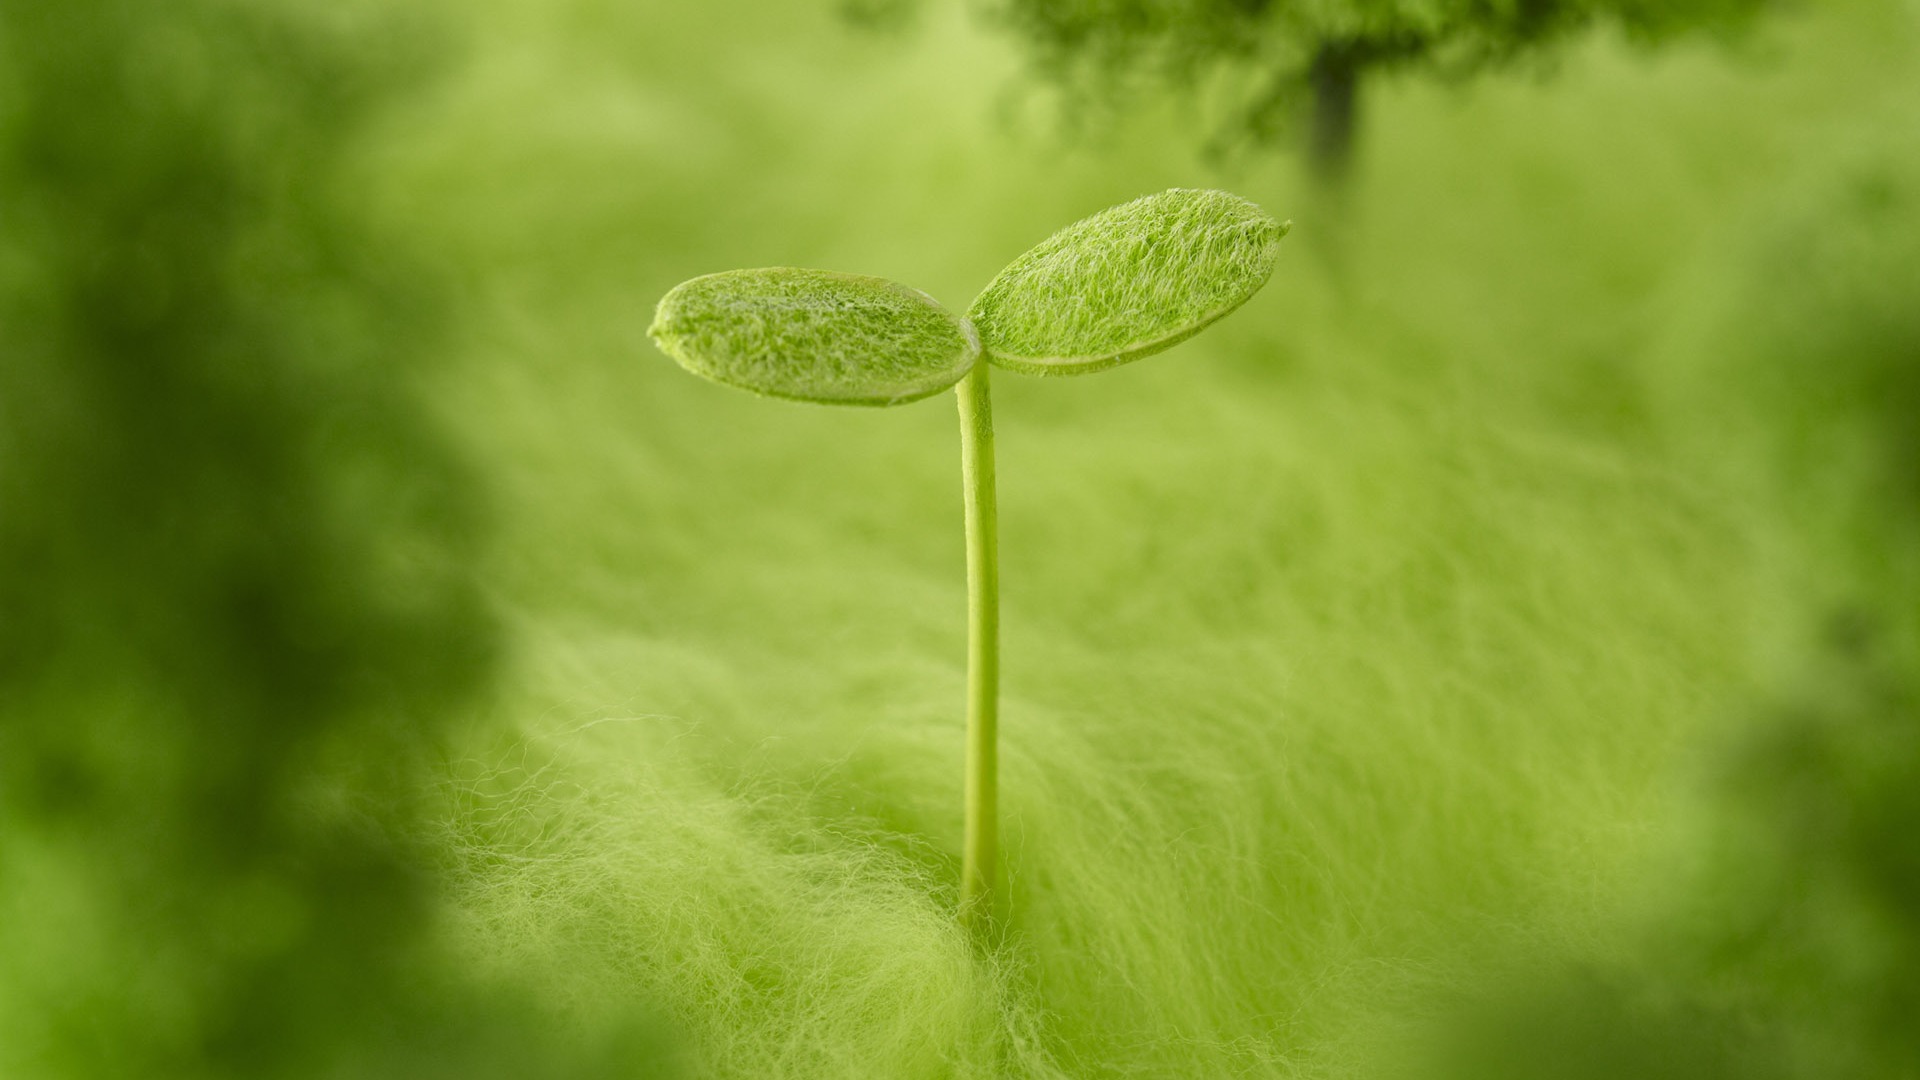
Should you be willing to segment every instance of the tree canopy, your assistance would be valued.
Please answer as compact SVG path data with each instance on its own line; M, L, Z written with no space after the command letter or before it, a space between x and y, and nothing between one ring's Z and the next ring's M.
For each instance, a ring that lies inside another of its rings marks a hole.
M1376 72L1413 67L1459 78L1547 51L1585 31L1610 25L1639 44L1654 45L1697 30L1723 33L1743 27L1769 0L1059 0L989 0L989 17L1025 41L1042 76L1085 93L1109 99L1146 86L1194 89L1204 80L1223 75L1232 80L1234 115L1220 134L1229 140L1271 144L1291 134L1304 118L1307 151L1322 175L1338 175L1347 167L1363 79Z

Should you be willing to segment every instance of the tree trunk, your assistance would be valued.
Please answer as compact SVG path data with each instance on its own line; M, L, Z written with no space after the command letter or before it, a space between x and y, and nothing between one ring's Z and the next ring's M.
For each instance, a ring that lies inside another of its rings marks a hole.
M1343 186L1351 170L1358 108L1359 78L1361 67L1357 49L1349 42L1324 42L1319 48L1308 72L1312 96L1307 150L1310 169L1318 181L1332 189Z

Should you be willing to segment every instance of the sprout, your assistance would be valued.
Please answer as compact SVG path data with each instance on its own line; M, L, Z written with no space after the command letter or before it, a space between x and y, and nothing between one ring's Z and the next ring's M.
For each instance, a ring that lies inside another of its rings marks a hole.
M997 854L998 560L989 363L1016 372L1045 375L1090 373L1158 352L1186 339L1245 303L1268 280L1288 225L1276 222L1255 204L1222 191L1174 189L1110 208L1059 231L1000 271L962 318L920 291L880 278L792 268L729 271L685 281L661 299L650 334L662 350L695 375L768 396L821 403L883 406L906 403L955 387L960 415L969 607L965 796L960 919L977 933L992 925Z

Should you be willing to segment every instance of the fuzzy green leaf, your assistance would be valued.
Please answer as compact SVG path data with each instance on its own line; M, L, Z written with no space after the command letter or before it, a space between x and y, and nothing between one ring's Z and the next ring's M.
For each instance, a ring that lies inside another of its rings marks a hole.
M831 404L893 405L926 397L952 386L969 371L981 353L973 328L922 292L885 279L809 269L765 268L712 274L681 283L660 301L650 333L657 345L689 371L713 381L776 397Z
M1107 209L1061 230L1005 267L974 302L968 314L994 364L1033 374L1083 373L1100 370L1171 347L1242 305L1268 280L1287 228L1246 199L1216 190L1173 189Z

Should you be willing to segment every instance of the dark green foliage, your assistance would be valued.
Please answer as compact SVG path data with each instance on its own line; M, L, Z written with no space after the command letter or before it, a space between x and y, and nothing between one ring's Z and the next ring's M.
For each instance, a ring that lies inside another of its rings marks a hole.
M1707 946L1704 965L1718 986L1773 988L1778 1008L1803 1025L1803 1076L1833 1075L1818 1066L1843 1062L1849 1075L1911 1076L1920 1059L1920 926L1920 686L1911 657L1895 657L1880 617L1853 612L1835 624L1827 658L1771 708L1767 724L1734 761L1724 786L1728 811L1718 835L1715 886L1697 914ZM1891 617L1912 620L1911 606Z
M1920 564L1915 417L1920 407L1920 200L1920 161L1897 125L1863 150L1850 150L1767 200L1738 244L1711 267L1726 284L1688 346L1714 355L1684 399L1688 447L1698 455L1760 464L1748 497L1780 502L1812 559L1817 593L1839 598L1826 624L1802 647L1808 655L1746 710L1752 719L1710 777L1711 797L1692 854L1671 870L1677 883L1628 959L1600 969L1530 981L1456 1030L1442 1075L1492 1079L1606 1076L1909 1080L1920 1072L1920 803Z
M1803 542L1817 554L1836 611L1816 643L1820 653L1766 707L1760 731L1727 767L1712 877L1694 916L1712 986L1769 988L1775 1026L1796 1033L1800 1075L1920 1076L1920 864L1920 427L1920 305L1920 156L1899 119L1861 149L1845 151L1772 201L1766 222L1734 256L1734 286L1709 325L1725 353L1704 387L1732 416L1709 427L1717 437L1756 447L1774 499L1803 517Z
M1766 5L1770 0L1368 0L1313 4L1250 0L992 0L990 17L1024 40L1045 77L1102 96L1170 86L1191 90L1217 73L1227 73L1241 90L1224 138L1268 143L1289 130L1304 109L1309 120L1308 145L1314 163L1325 173L1337 174L1346 168L1363 83L1378 72L1419 67L1456 78L1537 53L1597 25L1615 25L1636 40L1653 43L1699 27L1732 29Z
M1725 343L1723 363L1712 373L1745 418L1764 418L1763 445L1781 480L1798 499L1816 490L1873 515L1891 514L1909 529L1920 529L1920 303L1920 160L1910 126L1895 125L1878 149L1846 151L1832 167L1793 186L1746 243L1729 308L1719 313L1715 332ZM1885 523L1877 520L1854 533L1891 538Z
M23 1L0 6L0 615L0 986L0 1074L32 1078L539 1075L559 1061L516 1021L527 1010L447 978L422 942L435 894L406 836L421 757L440 725L487 680L494 635L465 569L482 522L466 482L413 396L412 379L435 342L434 294L350 212L336 165L361 124L414 64L409 30L349 5Z
M1658 1078L1911 1080L1920 1055L1920 856L1920 681L1884 639L1880 620L1856 613L1837 621L1821 658L1769 707L1757 733L1743 739L1725 763L1697 863L1684 874L1685 896L1653 928L1639 963L1521 982L1499 1004L1450 1026L1437 1074L1488 1080Z

